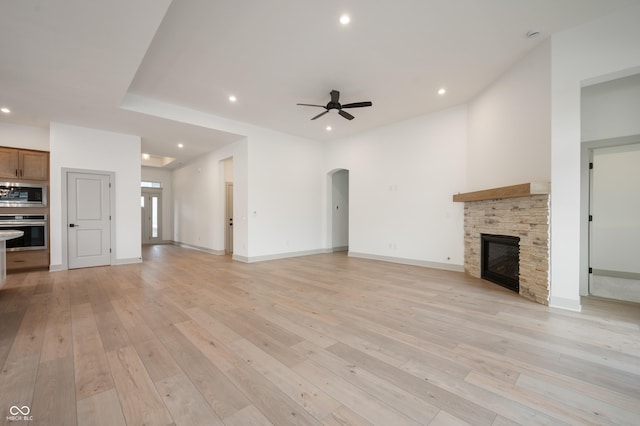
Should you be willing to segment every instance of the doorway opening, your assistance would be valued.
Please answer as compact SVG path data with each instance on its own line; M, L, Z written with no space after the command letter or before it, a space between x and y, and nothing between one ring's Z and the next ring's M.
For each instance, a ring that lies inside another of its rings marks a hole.
M329 228L330 246L332 251L348 251L349 245L349 170L343 169L339 169L329 173L330 183L330 194L329 198L330 206L329 218L330 224Z
M640 299L640 267L637 256L640 251L640 188L637 184L640 180L640 143L596 148L590 151L589 180L589 267L588 291L590 295L639 303Z

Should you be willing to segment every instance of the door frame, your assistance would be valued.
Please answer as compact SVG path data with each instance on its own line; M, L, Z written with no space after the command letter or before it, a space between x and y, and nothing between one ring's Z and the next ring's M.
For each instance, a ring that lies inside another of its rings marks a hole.
M589 296L590 273L589 275L590 259L590 227L589 216L591 213L591 184L590 180L591 174L589 163L593 161L593 151L594 149L636 144L640 142L640 135L629 135L631 136L615 137L590 141L582 141L580 147L580 170L581 168L580 181L581 190L580 197L580 251L579 255L580 263L579 280L580 296Z
M110 236L112 249L110 255L110 265L113 265L116 257L116 234L115 230L117 225L117 220L115 206L115 199L116 187L115 172L98 170L67 168L61 168L61 219L60 223L61 237L61 253L62 257L61 270L68 270L68 235L67 231L68 197L68 193L67 186L69 173L77 173L109 175L110 186L109 191L110 199L109 206L111 218ZM51 242L51 238L48 240Z
M326 173L326 226L325 230L326 240L326 250L330 252L343 251L349 251L350 219L350 212L348 213L347 220L347 246L334 247L333 229L335 225L333 220L334 206L334 177L337 172L347 172L347 189L348 193L347 200L347 208L350 206L351 172L348 168L335 168Z
M225 254L233 254L233 206L233 182L225 182L225 248ZM231 196L229 196L229 189L231 189Z

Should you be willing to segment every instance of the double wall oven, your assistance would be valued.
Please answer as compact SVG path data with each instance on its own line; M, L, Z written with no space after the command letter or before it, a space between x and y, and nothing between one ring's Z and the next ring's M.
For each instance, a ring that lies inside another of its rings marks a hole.
M23 231L23 236L5 241L7 251L40 250L46 250L48 246L47 235L47 216L43 214L0 214L0 229L5 230L16 230Z
M17 251L48 250L48 224L46 211L47 203L47 185L43 183L0 182L0 229L7 230L19 230L24 232L24 236L6 241L8 252Z

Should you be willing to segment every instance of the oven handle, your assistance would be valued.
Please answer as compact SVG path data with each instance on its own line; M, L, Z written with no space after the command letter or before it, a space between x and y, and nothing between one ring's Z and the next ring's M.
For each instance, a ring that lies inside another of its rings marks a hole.
M19 226L39 226L46 225L46 221L13 221L11 222L1 222L0 224L0 228L9 228Z

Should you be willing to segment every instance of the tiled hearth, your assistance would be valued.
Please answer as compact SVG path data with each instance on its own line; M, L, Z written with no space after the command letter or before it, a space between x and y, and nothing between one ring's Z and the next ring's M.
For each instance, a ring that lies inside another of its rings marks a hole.
M465 194L454 195L454 201L464 201L465 255L464 265L465 271L475 277L481 277L481 234L503 235L520 237L519 251L520 295L536 302L547 305L549 297L549 199L548 190L536 188L531 184L532 191L526 191L523 195L517 192L513 195L508 191L501 193L499 188L495 190L480 191L490 197L505 197L501 198L471 200L467 199L482 198L473 196L465 198ZM539 194L534 192L548 192L545 194Z

